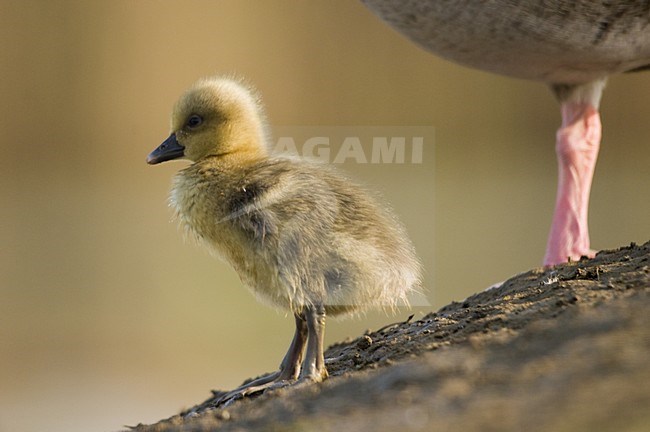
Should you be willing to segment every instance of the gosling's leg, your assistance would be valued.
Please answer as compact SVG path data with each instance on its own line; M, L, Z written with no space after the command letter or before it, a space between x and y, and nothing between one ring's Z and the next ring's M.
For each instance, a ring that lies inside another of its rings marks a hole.
M279 374L279 380L293 380L297 379L301 369L301 364L303 359L303 355L308 335L308 329L306 321L303 315L295 314L296 330L290 346L281 364Z
M302 315L294 314L295 318L296 328L292 342L280 366L280 370L245 384L223 395L216 403L220 404L256 393L277 385L278 387L297 379L300 373L304 350L308 334L308 326L305 319Z
M306 320L308 331L308 337L306 353L301 373L300 374L300 381L309 380L317 382L321 382L329 376L325 366L324 352L325 309L323 305L306 308L304 314Z

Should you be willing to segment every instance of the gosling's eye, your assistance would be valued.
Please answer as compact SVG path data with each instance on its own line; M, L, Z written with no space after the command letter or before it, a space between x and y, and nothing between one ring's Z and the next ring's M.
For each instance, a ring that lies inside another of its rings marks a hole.
M187 126L190 128L195 128L202 124L203 120L201 116L195 114L190 116L187 122Z

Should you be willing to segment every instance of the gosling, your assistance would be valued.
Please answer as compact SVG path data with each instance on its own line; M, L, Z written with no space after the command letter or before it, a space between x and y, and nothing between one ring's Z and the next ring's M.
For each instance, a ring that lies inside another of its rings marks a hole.
M257 93L238 80L217 77L198 80L175 104L171 118L171 135L148 155L147 162L153 164L183 158L193 162L174 177L170 201L180 225L235 269L244 284L262 301L294 315L296 328L292 341L278 371L241 386L222 397L220 401L230 400L299 381L320 382L328 376L323 355L325 317L356 313L373 306L388 308L408 304L407 295L418 288L420 281L420 265L405 230L394 215L362 189L326 165L293 157L272 154L264 112Z

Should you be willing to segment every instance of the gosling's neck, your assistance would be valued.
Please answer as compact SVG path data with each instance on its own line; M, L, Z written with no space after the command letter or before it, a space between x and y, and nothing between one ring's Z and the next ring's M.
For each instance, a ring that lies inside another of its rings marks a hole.
M268 159L270 155L269 147L266 143L265 138L261 136L239 136L237 140L230 140L231 145L227 148L208 153L205 157L198 161L200 163L204 161L211 164L216 164L228 168L235 169L239 167L244 167L252 165Z

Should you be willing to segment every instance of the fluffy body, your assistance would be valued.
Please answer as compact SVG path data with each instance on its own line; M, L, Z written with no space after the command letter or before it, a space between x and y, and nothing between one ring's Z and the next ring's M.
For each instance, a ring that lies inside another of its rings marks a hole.
M290 158L272 157L250 161L246 164L231 161L226 157L206 157L183 170L175 178L171 196L171 202L182 225L234 268L245 285L263 301L284 310L299 312L306 306L324 305L328 315L359 311L371 306L390 307L407 304L407 295L419 282L419 267L413 249L403 228L395 217L360 188L326 166Z

